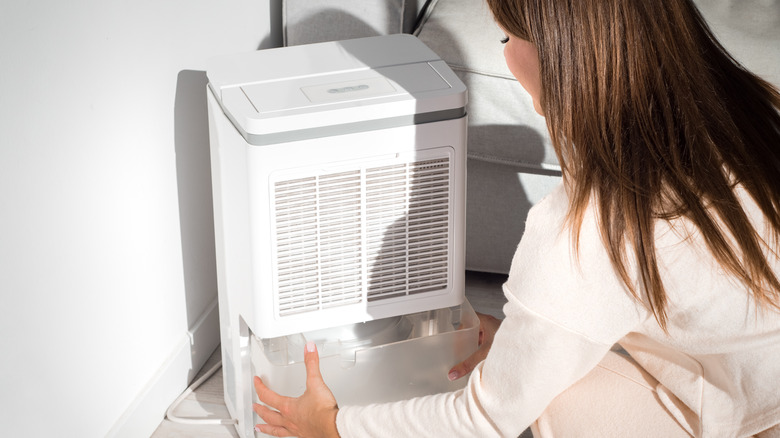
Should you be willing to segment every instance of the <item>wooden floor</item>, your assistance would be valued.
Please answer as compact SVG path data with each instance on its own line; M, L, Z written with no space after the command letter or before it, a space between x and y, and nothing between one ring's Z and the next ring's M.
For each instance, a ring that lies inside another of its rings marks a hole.
M173 413L175 417L198 419L209 419L230 418L224 403L222 381L222 370L219 369L180 404ZM476 311L491 314L499 318L503 318L502 308L505 302L501 286L507 277L503 275L469 272L466 279L466 296ZM233 425L214 425L186 424L178 423L166 418L160 424L151 438L176 438L193 437L216 438L239 438ZM196 380L220 360L219 347L203 367ZM530 437L528 430L521 438Z

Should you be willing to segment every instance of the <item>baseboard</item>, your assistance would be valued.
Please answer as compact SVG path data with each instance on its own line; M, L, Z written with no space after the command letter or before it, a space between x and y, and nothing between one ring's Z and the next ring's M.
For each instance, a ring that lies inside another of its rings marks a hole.
M168 407L186 388L219 344L219 320L216 296L213 301L185 335L180 343L151 379L108 433L106 437L119 438L134 438L151 436L164 418Z

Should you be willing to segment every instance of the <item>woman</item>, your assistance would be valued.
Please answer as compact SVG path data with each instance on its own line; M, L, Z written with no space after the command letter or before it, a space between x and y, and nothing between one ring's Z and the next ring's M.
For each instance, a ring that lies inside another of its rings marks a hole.
M388 404L339 408L319 375L316 348L307 346L307 392L297 400L277 396L255 379L259 399L271 407L254 406L265 423L259 430L278 436L517 436L530 424L536 436L780 436L780 246L780 94L767 83L743 69L719 45L690 0L486 0L498 24L507 33L505 56L510 70L533 98L536 110L544 116L563 171L564 184L532 209L504 291L508 300L503 323L482 317L484 341L476 354L449 372L456 379L474 368L465 390ZM618 342L631 358L609 349Z

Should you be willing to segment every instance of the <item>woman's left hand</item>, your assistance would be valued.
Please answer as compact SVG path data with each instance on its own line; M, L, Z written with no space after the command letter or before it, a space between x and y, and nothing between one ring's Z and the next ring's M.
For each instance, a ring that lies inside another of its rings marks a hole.
M471 372L478 364L486 358L491 347L496 333L502 321L488 314L476 313L480 321L478 343L478 349L470 356L462 362L453 367L448 374L449 380L455 380L460 378Z
M313 438L317 437L330 438L339 437L336 425L336 417L338 410L337 403L332 393L323 381L319 367L319 358L316 346L312 341L305 346L304 359L306 370L306 389L303 395L297 398L284 397L267 388L259 377L254 377L254 384L259 400L266 405L253 404L253 409L266 424L258 424L255 429L268 435L281 437L292 436L303 438Z

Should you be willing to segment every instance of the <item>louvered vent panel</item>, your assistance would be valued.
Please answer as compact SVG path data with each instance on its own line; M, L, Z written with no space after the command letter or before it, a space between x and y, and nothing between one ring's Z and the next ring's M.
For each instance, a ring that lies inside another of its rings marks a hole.
M277 284L280 316L315 311L330 307L356 303L362 301L363 279L362 270L361 171L354 171L279 182L275 183L275 197Z
M280 316L309 312L361 302L364 288L370 301L446 289L449 277L449 236L450 226L449 205L450 167L448 158L409 163L403 163L278 182L274 184L276 235L277 289Z
M368 271L368 301L445 289L448 281L449 235L449 159L433 160L368 169L366 173L366 208Z

